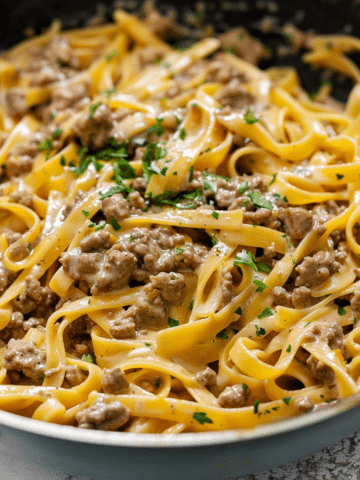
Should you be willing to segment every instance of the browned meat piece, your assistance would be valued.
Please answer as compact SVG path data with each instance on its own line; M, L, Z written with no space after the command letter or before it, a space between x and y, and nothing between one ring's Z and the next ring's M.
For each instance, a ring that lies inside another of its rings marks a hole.
M86 192L79 190L76 194L74 198L64 209L62 215L63 219L66 219L73 210L74 209L79 206L86 196Z
M300 410L302 412L308 412L310 411L314 408L314 404L310 398L306 395L307 396L297 398L294 402L294 406Z
M162 299L173 303L177 303L180 301L185 285L185 278L182 274L173 272L169 273L162 272L155 276L150 276L150 281L145 287L143 292L148 293L155 291L153 290L158 290Z
M16 177L23 175L30 172L32 168L35 159L27 155L18 156L10 155L5 165L5 171L7 178Z
M86 378L86 377L82 372L78 366L74 365L70 365L66 367L65 375L65 379L71 388L72 387L73 387L81 384Z
M163 328L167 323L167 316L161 296L156 296L150 299L146 297L139 296L134 304L124 314L123 318L134 323L137 330L147 327L152 328Z
M17 276L17 272L12 272L6 268L3 264L1 260L0 261L0 293L1 295L16 278Z
M236 54L248 62L257 65L260 60L264 58L268 58L268 53L263 44L258 40L251 36L247 30L241 26L237 28L234 28L228 31L219 37L223 49L227 49Z
M121 316L110 320L110 333L113 337L117 339L132 338L136 337L135 323L132 318L122 318Z
M67 326L64 332L64 344L66 352L76 357L76 358L80 358L84 355L90 355L94 358L94 354L91 337L91 330L95 324L87 315L83 315L72 322Z
M311 290L308 288L303 286L294 289L291 296L292 302L295 308L299 309L308 308L313 305L311 294Z
M360 291L355 291L350 301L351 307L354 311L359 312L360 312Z
M119 251L114 247L108 251L105 257L105 260L96 274L91 288L91 292L93 295L97 295L121 289L127 285L137 263L137 259L132 253Z
M215 94L215 98L224 106L229 106L233 110L241 110L246 109L251 106L255 104L255 97L246 90L243 85L241 81L237 78L235 78L222 88Z
M125 377L124 372L118 367L116 366L111 369L104 369L103 374L101 381L101 384L105 393L110 394L114 394L116 395L120 394L125 390L126 390L129 384Z
M55 89L52 94L52 101L48 110L56 112L64 110L68 108L75 108L79 103L90 102L90 96L89 87L88 83L84 82L76 82L72 83L68 82L67 83Z
M129 202L125 199L121 193L110 196L102 201L102 209L108 221L112 218L119 222L119 223L130 215L130 206Z
M106 400L108 396L104 394L98 396L94 403L89 407L76 413L76 419L80 428L110 431L114 431L118 430L129 420L130 414L130 410L119 401L111 401L107 402Z
M5 352L4 361L4 367L9 370L14 370L23 372L24 375L35 381L40 380L45 371L46 356L46 352L37 348L33 342L28 342L21 340L10 339Z
M331 323L317 324L313 327L312 331L307 333L305 337L306 342L324 342L333 350L339 349L343 355L345 351L343 331L341 327L336 321L332 321ZM313 376L323 382L328 383L332 382L334 378L334 373L332 369L312 355L310 355L306 362Z
M32 208L33 204L33 197L29 190L25 187L24 188L20 188L14 191L10 194L10 201L12 202L21 204L29 208Z
M276 286L273 290L273 294L274 302L276 305L280 305L285 307L292 308L293 306L292 302L291 293L287 292L284 287Z
M25 93L24 89L19 88L15 87L8 90L6 94L5 100L7 109L9 116L17 117L21 117L25 115L29 108L26 102Z
M94 232L90 234L83 238L80 242L80 246L83 252L94 252L107 250L111 247L110 236L109 232L101 230L101 231Z
M223 272L222 277L221 289L222 293L222 298L221 307L228 305L231 301L235 295L235 288L233 282L233 277L231 271L226 271L228 272Z
M71 47L68 38L59 36L56 36L51 40L47 46L44 51L44 57L48 59L50 63L65 66L65 65L76 69L79 67L79 62L78 58L74 55Z
M295 240L301 240L312 230L313 226L313 222L312 213L304 208L298 207L294 208L290 207L285 209L283 208L279 208L278 213L278 219L284 222L285 233Z
M335 260L332 253L320 251L312 257L305 257L302 263L294 269L300 274L296 279L295 284L297 286L305 286L311 288L319 285L325 281L331 275L339 271L341 264Z
M178 38L183 33L184 29L175 23L175 19L171 16L163 16L157 11L153 8L153 4L150 2L144 5L144 10L146 15L143 21L148 28L157 36L163 39L171 39Z
M234 384L236 385L226 387L222 393L218 396L218 401L221 407L226 408L238 408L244 406L250 393L251 393L249 388L244 388L244 385L238 384Z
M55 305L59 297L48 287L42 287L39 281L30 275L25 280L25 289L14 302L16 309L25 315L32 313L36 317L48 318L49 316L54 310Z
M198 372L194 375L194 379L200 386L212 385L216 384L216 381L217 377L216 372L209 367L206 367L206 368Z
M94 109L95 105L91 106L89 112L85 113L74 123L73 128L74 133L78 136L82 144L83 145L88 147L91 149L96 150L102 147L111 135L111 131L114 123L112 117L112 113L109 107L105 104L99 104L93 112L92 109Z

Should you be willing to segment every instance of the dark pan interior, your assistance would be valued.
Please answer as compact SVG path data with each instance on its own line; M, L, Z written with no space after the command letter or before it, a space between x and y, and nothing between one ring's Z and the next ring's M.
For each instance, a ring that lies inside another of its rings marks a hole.
M360 2L356 0L281 0L203 1L204 11L197 9L198 2L184 0L171 2L159 0L155 3L162 12L174 7L178 13L178 20L184 23L187 15L191 12L198 16L202 25L211 25L218 32L222 32L229 28L241 25L247 27L253 35L259 38L275 52L279 43L287 44L280 32L281 25L290 21L304 31L312 30L318 33L348 33L360 37ZM65 28L86 26L88 20L100 11L110 21L112 11L117 5L130 11L140 12L143 1L130 0L126 1L103 0L100 2L95 0L1 0L3 17L0 35L0 48L4 49L8 48L24 38L24 30L30 27L38 34L56 18L61 19ZM272 59L262 63L261 68L273 65L291 65L296 67L300 75L304 88L310 92L316 90L321 82L321 71L315 71L301 62L302 51L297 54L279 58L274 52ZM333 85L333 95L344 102L352 86L352 82L334 74L331 78ZM259 31L258 24L259 20L268 15L277 17L279 29L275 32L265 34ZM356 54L351 57L360 66L360 54Z

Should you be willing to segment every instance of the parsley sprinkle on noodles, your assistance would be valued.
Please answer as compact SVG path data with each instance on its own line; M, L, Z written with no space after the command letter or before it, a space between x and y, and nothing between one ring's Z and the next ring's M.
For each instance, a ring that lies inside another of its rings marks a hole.
M341 72L354 86L348 101L341 106L332 99L330 82L323 82L309 97L299 80L306 70L274 67L267 46L252 47L254 41L244 25L218 35L209 28L207 11L197 13L185 30L150 6L136 15L117 9L112 23L70 31L57 27L5 52L1 78L1 135L0 292L2 355L0 409L41 420L87 428L150 434L207 432L226 429L251 430L267 422L278 422L357 393L360 353L356 347L360 304L360 204L360 171L358 123L360 64L351 53L360 40L346 35L305 35L307 43L296 47L310 65ZM169 43L155 32L166 22L173 36ZM291 55L296 40L285 33ZM227 9L234 2L222 2Z

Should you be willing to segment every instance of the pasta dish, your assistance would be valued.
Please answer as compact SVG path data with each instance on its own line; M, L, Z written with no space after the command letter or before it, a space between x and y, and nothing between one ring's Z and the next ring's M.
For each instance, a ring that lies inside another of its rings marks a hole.
M316 66L326 66L354 79L355 85L345 106L330 98L330 84L325 84L310 97L302 88L295 68L260 69L255 65L267 51L243 29L235 29L220 36L202 38L185 49L167 43L151 22L116 10L113 23L64 32L57 21L44 33L29 39L0 55L0 154L1 176L0 217L0 409L35 419L83 428L145 433L177 433L246 428L294 416L358 392L360 377L360 168L359 145L360 111L360 71L346 54L360 49L360 40L349 36L308 36L305 60Z

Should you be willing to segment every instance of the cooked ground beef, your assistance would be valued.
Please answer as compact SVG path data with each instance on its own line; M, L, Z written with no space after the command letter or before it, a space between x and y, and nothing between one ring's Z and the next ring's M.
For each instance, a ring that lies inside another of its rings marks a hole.
M311 257L307 256L300 265L298 265L295 269L300 275L296 278L295 285L298 286L305 286L311 288L319 285L329 278L330 275L339 271L341 264L335 260L333 255L329 252L320 251Z
M278 212L278 219L284 223L285 233L290 237L296 240L300 240L304 238L306 234L310 232L313 226L313 220L311 212L303 208L299 207L294 208L290 207L286 209L280 208Z
M66 367L65 375L65 379L69 386L72 387L79 385L87 378L77 365L70 365Z
M73 130L76 136L79 138L82 145L94 150L102 148L111 135L111 131L113 127L114 123L111 109L105 104L100 103L96 108L95 104L91 106L89 110L82 115L73 125Z
M226 387L223 391L218 397L218 401L221 407L226 408L239 408L244 406L248 397L251 393L249 388L244 388L244 385L236 384L235 385Z
M58 300L58 296L48 287L42 287L39 281L30 275L25 280L25 290L19 295L18 299L14 300L14 305L17 310L18 311L25 315L31 314L35 317L41 317L46 319L53 313L55 305Z
M109 394L113 394L117 395L122 393L125 389L126 390L129 384L125 377L124 372L118 367L116 366L111 369L104 369L102 379L101 384L105 393Z
M39 381L45 372L46 354L45 350L38 349L33 342L28 342L20 340L11 339L6 348L4 359L4 367L9 370L14 370L22 372L26 376L35 381Z
M206 368L197 372L194 376L194 380L201 386L212 385L216 384L217 375L215 371L209 367L206 367Z
M286 291L285 288L277 286L273 290L273 295L275 304L291 308L293 307L299 309L307 308L313 305L311 294L311 290L304 286L296 288L291 292Z
M106 401L108 396L104 394L101 394L90 407L80 411L76 415L76 419L80 428L110 431L114 431L118 430L129 420L130 414L130 410L118 401Z

